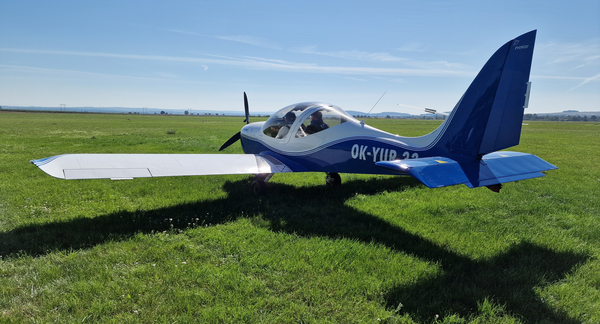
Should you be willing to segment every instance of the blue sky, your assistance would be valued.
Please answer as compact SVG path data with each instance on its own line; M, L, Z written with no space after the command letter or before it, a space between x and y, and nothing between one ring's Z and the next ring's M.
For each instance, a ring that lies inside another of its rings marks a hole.
M251 111L273 111L292 103L304 101L325 101L349 110L369 111L383 93L388 91L373 111L420 113L397 103L450 111L481 67L496 49L514 37L534 29L538 30L531 80L533 84L528 113L555 112L571 109L583 111L600 111L600 1L407 1L129 1L22 1L2 0L0 4L0 106L43 106L146 107L150 108L243 110L243 91L248 93Z

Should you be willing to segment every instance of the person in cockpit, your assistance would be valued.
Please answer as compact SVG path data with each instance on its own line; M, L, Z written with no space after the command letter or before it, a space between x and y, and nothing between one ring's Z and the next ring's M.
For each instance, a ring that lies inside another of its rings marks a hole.
M296 119L296 115L292 112L288 112L284 117L284 119L285 125L280 128L278 132L276 137L277 139L281 139L285 137L288 133L290 129L290 128ZM297 132L296 138L297 137L301 137L306 136L302 128L299 128Z
M322 114L320 111L316 111L318 112L314 112L311 116L311 120L310 124L306 128L306 133L309 134L313 134L323 130L329 128L329 125L323 121Z

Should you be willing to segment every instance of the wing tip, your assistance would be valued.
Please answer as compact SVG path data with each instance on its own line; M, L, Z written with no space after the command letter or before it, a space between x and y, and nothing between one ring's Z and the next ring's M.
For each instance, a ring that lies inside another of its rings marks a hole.
M66 179L64 172L61 168L51 167L53 166L48 164L52 162L63 155L56 155L58 156L54 156L40 159L36 159L30 160L30 162L47 174L55 178L62 179Z

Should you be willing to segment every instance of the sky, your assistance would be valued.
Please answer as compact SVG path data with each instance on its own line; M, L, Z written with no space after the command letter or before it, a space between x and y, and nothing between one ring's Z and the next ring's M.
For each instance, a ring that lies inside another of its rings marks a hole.
M417 110L397 104L450 111L488 58L507 41L534 29L538 30L530 80L532 84L528 113L558 112L566 110L600 111L600 0L546 1L406 1L402 0L336 1L317 0L291 1L161 1L135 0L75 1L1 0L0 5L0 106L120 107L200 110L243 110L243 92L247 92L251 111L275 111L290 104L307 101L320 101L357 111L421 113Z

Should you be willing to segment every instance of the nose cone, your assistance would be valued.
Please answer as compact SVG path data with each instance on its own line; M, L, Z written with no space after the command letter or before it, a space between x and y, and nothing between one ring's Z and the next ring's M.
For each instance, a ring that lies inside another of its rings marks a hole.
M252 123L244 126L241 131L242 136L248 137L253 139L259 137L261 133L261 129L264 122L259 122L257 123Z
M241 131L241 142L244 153L251 154L257 154L263 150L260 144L260 137L263 136L262 129L264 122L259 122L255 123L252 123L244 126Z

